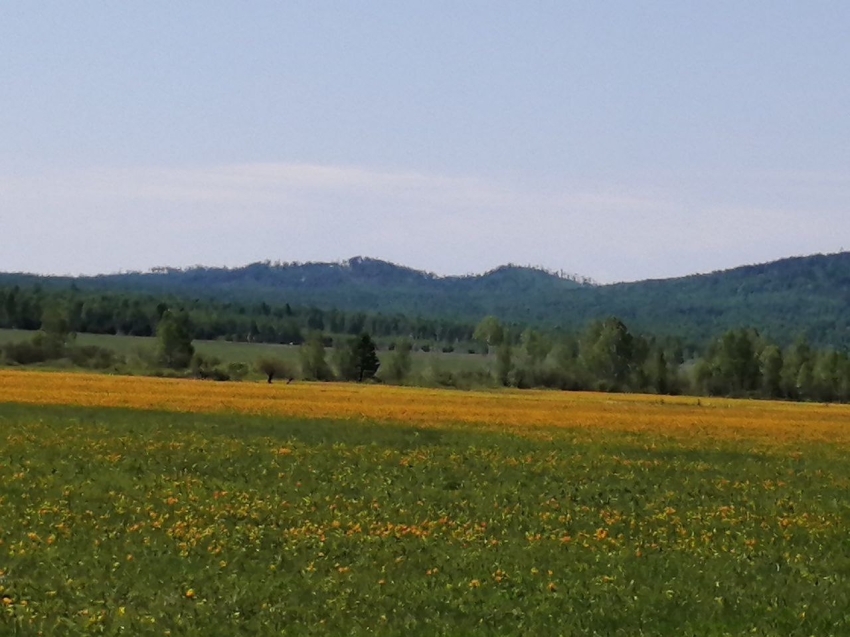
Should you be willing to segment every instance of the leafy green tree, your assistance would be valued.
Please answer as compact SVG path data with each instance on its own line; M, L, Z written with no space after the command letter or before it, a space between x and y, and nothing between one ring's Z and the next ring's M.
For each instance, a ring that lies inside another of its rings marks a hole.
M324 320L324 315L321 309L311 307L308 312L307 321L307 327L312 330L321 331L325 329Z
M513 369L512 350L510 343L504 341L499 344L497 351L496 366L496 379L499 384L503 386L508 386L511 378L511 373Z
M386 367L386 371L381 373L389 380L396 382L402 382L409 376L412 366L411 352L412 348L411 342L408 339L404 338L395 342L393 350L389 357Z
M256 369L267 377L267 381L270 385L275 377L282 378L286 378L290 381L294 378L290 368L287 363L279 358L269 357L262 357L256 363Z
M531 365L536 367L542 364L552 349L552 344L551 339L541 332L531 328L527 328L522 334L520 338L520 342Z
M596 389L610 389L619 391L627 388L633 367L634 339L623 322L613 316L606 319L592 323L586 331L580 343L580 358Z
M321 332L314 330L308 333L307 337L300 347L299 352L299 358L302 375L306 380L314 380L327 381L333 379L333 375L325 357L325 350L323 336Z
M188 317L185 313L175 313L167 309L163 314L157 326L157 334L159 359L162 364L173 369L184 369L190 365L194 352L194 347L192 343L191 329Z
M815 381L813 365L808 363L801 366L798 373L796 382L797 396L798 400L812 400L815 394Z
M344 343L340 342L332 350L331 356L335 372L338 379L348 381L358 381L359 373L357 369L356 356L354 349L356 342L356 337L345 339Z
M782 353L778 346L771 344L764 348L760 356L760 370L762 382L762 392L764 396L771 398L778 398L782 396L782 378L783 362Z
M485 346L488 352L490 348L501 345L505 339L505 331L503 326L495 316L489 315L480 320L473 333L473 340L477 341Z
M758 334L752 330L744 329L733 329L727 331L712 343L702 361L698 362L695 368L698 383L703 392L713 395L734 395L753 394L763 388L762 371L763 363L759 351L764 347Z
M760 376L759 361L756 351L756 335L749 330L742 329L728 331L721 336L718 346L715 351L714 367L717 375L717 379L726 394L738 394L752 392L760 386Z
M812 371L812 388L809 398L823 402L835 401L840 396L843 367L843 356L834 350L818 351Z
M666 356L663 349L656 348L650 356L647 364L646 377L648 386L658 394L666 394L670 392L671 388L669 368Z
M805 336L799 336L783 355L784 362L782 372L782 391L786 397L794 399L806 398L810 395L813 376L812 370L814 362L814 352Z
M7 292L3 303L4 317L3 325L6 327L11 328L16 326L17 310L17 297L20 292L20 288L16 285Z
M579 360L579 349L578 340L572 336L561 336L554 345L550 357L552 364L551 386L566 390L579 390L587 388L583 370Z
M842 402L846 402L850 401L850 355L846 352L841 352L840 359L841 357L838 373L837 394L836 399Z
M73 337L67 312L64 308L57 305L50 305L43 311L40 331L34 339L34 343L42 348L47 359L56 359L64 356L67 343Z

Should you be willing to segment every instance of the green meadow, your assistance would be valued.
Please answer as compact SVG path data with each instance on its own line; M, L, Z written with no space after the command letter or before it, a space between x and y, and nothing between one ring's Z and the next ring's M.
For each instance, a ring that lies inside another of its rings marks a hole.
M846 635L850 630L850 508L846 497L850 473L844 450L813 442L790 451L719 440L702 448L657 433L586 435L579 429L553 428L532 437L466 427L425 428L368 422L150 412L104 408L25 406L5 402L0 407L0 633L6 635L460 635Z

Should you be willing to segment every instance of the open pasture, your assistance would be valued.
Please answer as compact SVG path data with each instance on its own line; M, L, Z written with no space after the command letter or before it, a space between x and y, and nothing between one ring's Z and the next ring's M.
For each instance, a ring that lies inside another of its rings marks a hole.
M123 634L142 635L322 634L839 635L850 632L850 506L847 499L850 410L842 406L541 392L466 392L329 384L274 385L1 371L0 393L0 633L27 635Z
M297 369L299 362L299 347L295 345L264 343L235 342L222 340L194 340L193 344L197 352L205 356L218 358L225 363L244 363L252 367L261 358L273 357L286 362ZM486 373L492 365L491 358L475 354L460 352L445 353L440 351L427 352L416 350L411 353L412 371L418 375L430 368L452 372L479 372ZM100 334L78 333L75 337L75 345L96 346L113 351L116 355L130 359L142 352L154 352L157 347L157 339L152 337ZM0 346L9 343L31 340L35 332L22 330L0 329ZM385 362L390 352L382 348L378 353L380 359ZM341 336L343 342L351 336Z

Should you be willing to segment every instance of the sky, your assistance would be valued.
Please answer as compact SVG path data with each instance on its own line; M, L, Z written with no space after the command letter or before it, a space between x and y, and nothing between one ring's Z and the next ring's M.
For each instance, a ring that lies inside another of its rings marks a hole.
M843 1L788 2L781 0L716 1L390 2L87 2L32 0L0 3L0 271L88 274L199 264L237 266L257 261L335 261L363 254L442 274L480 273L505 263L541 266L608 282L677 276L800 255L850 250L850 3Z

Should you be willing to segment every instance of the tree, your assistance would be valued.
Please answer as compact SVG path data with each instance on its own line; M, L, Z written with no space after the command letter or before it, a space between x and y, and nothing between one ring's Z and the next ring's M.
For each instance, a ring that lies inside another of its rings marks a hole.
M580 358L596 389L603 389L621 391L627 388L635 360L634 339L625 324L614 316L604 320L594 322L586 331L580 343Z
M355 350L356 338L349 338L342 344L335 347L332 352L332 359L336 374L339 379L347 381L354 381L358 380L359 374L357 367L356 354Z
M11 328L16 326L17 310L17 297L21 289L16 285L9 292L6 296L3 306L4 306L5 317L4 324L7 327Z
M538 366L545 360L552 348L552 344L550 339L539 331L528 327L522 334L520 340L528 359L532 366Z
M715 395L740 395L752 393L765 386L761 375L765 365L759 354L760 338L755 331L746 329L733 329L727 331L712 343L702 363L696 367L698 380L705 392Z
M46 308L42 314L41 329L36 338L36 344L40 346L48 359L60 358L64 355L67 342L73 336L68 318L67 311L58 306L54 305Z
M646 366L646 376L649 387L659 394L664 394L669 393L670 389L668 363L663 349L657 346L649 359Z
M760 367L755 345L756 335L745 329L728 330L721 337L715 352L715 367L721 384L724 388L723 393L739 394L753 391L760 386Z
M793 399L806 398L811 390L812 373L814 354L805 336L800 336L795 341L793 345L789 347L783 357L782 380L782 389L785 396Z
M267 357L263 357L256 362L256 369L267 376L267 381L270 385L275 377L288 378L290 382L293 377L288 364L284 361L278 358Z
M481 320L475 329L473 335L473 339L483 344L489 352L490 348L500 345L503 341L505 337L505 332L503 326L495 316L489 315Z
M771 398L779 398L782 394L782 378L783 360L781 350L775 345L771 344L764 348L760 357L760 367L762 382L762 390L765 396Z
M326 361L323 337L322 332L314 330L308 333L307 337L299 350L299 357L302 375L306 380L318 380L323 381L332 380L333 375Z
M508 386L510 380L511 372L513 368L512 357L512 349L510 345L507 341L503 341L499 346L497 351L496 370L496 377L498 382L503 386Z
M412 366L411 352L412 348L411 342L406 338L395 341L394 349L389 358L386 368L386 379L397 382L403 382L410 373Z
M351 343L351 357L354 363L354 369L357 381L360 382L374 377L380 366L376 351L376 346L369 334L364 332Z
M185 313L176 314L170 310L165 310L157 326L157 334L159 349L159 359L162 364L173 369L185 369L190 363L194 353L194 348L192 344L191 330L188 317Z
M324 320L324 313L320 309L313 307L308 309L307 323L307 327L312 330L322 331L325 327Z
M812 371L811 393L808 398L824 402L834 401L839 396L841 382L843 362L841 354L833 350L827 350L818 352Z

